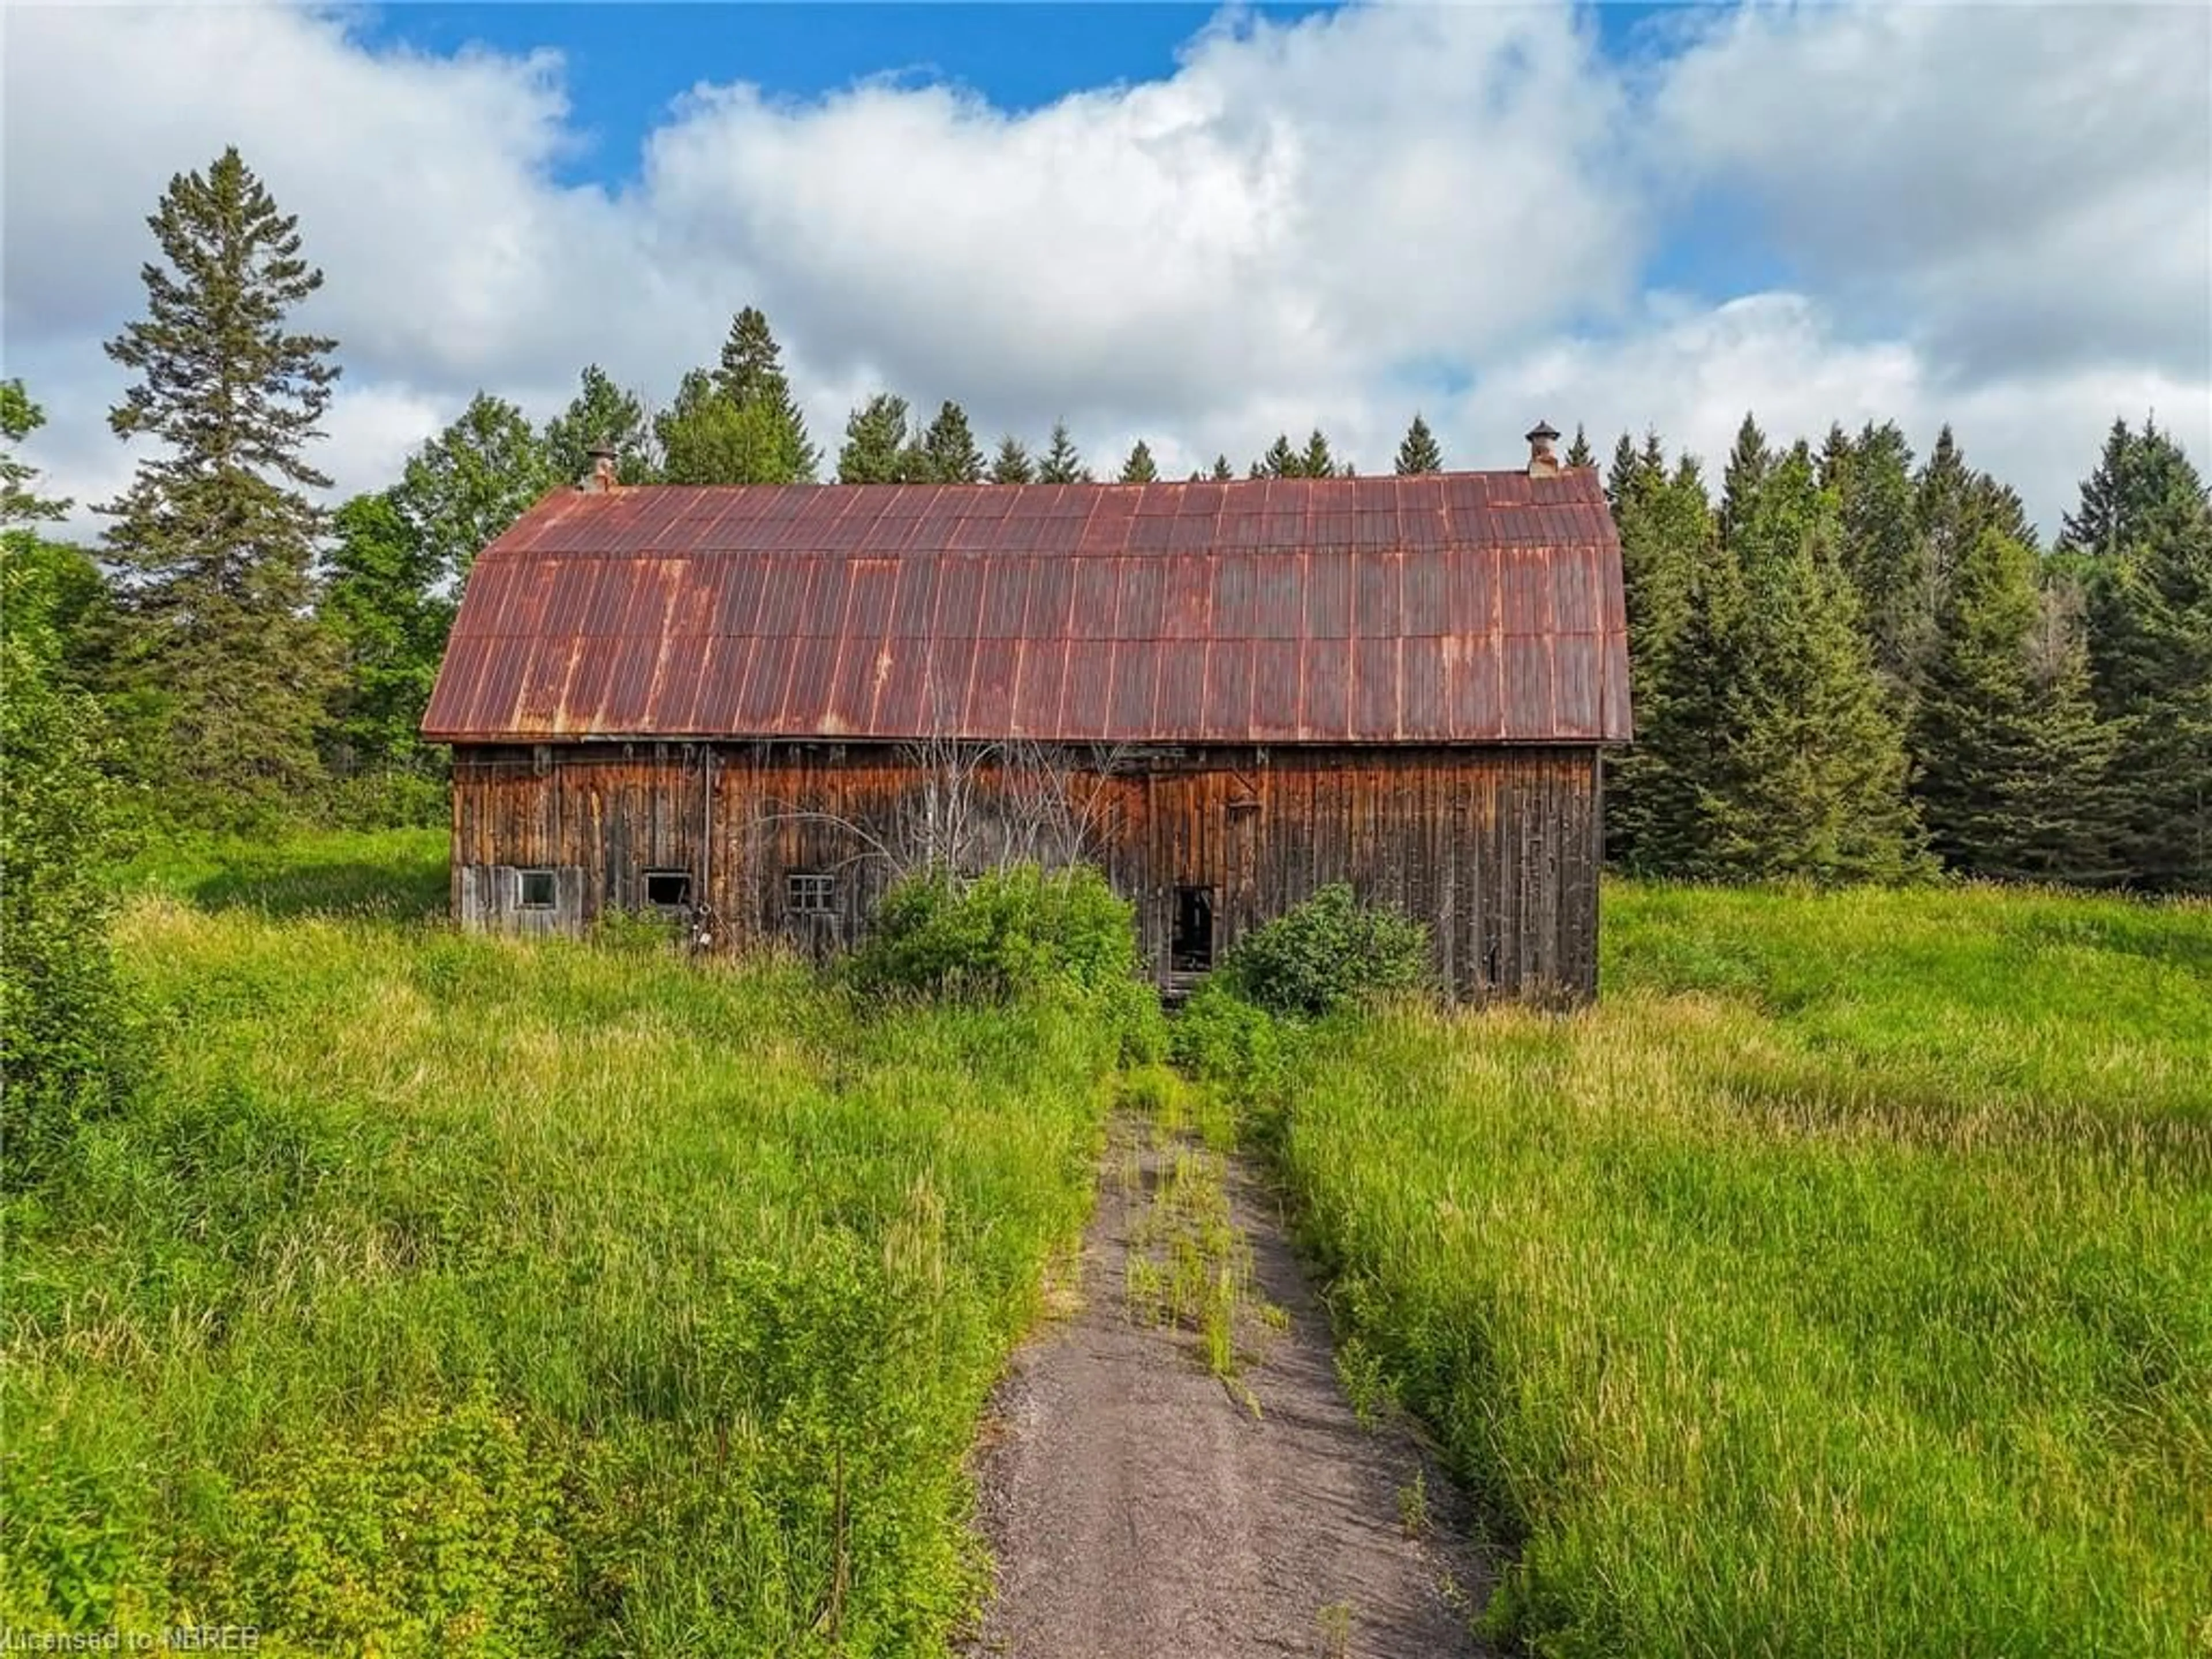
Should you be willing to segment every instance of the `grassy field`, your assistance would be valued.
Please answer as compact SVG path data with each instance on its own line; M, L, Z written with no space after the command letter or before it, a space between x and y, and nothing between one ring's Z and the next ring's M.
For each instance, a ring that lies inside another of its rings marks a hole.
M1540 1655L2203 1655L2212 1652L2212 910L1976 890L1800 896L1608 887L1604 1003L1577 1018L1407 1012L1344 1024L1303 1047L1263 1127L1334 1290L1349 1378L1387 1388L1430 1421L1502 1527L1511 1565L1496 1625Z
M64 1179L6 1197L1 1622L33 1629L148 1631L183 1620L258 1625L263 1652L410 1655L923 1653L939 1650L982 1586L961 1468L987 1389L1034 1310L1041 1268L1086 1215L1115 1054L1112 1039L1071 1012L928 1010L868 1016L799 969L701 970L650 955L462 938L420 920L443 905L441 836L340 836L271 853L209 846L149 855L118 928L123 961L149 1012L149 1082L131 1115L85 1131Z

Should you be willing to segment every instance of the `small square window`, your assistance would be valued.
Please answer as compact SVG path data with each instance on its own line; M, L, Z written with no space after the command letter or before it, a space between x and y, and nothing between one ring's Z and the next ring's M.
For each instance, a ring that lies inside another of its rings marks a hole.
M520 907L525 909L551 909L556 906L556 886L555 872L549 869L530 869L519 872Z
M665 908L681 908L690 903L691 878L688 871L647 871L645 876L647 901L651 906Z
M820 915L835 914L835 878L829 874L793 872L787 876L788 907L793 913L804 915Z

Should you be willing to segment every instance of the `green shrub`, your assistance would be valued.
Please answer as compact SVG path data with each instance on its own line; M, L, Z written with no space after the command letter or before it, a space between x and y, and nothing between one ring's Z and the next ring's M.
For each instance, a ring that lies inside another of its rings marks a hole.
M1249 1097L1264 1091L1279 1077L1283 1061L1283 1038L1275 1019L1266 1012L1239 996L1218 975L1201 984L1185 1003L1171 1026L1169 1048L1174 1063L1198 1081L1226 1085L1232 1094Z
M1004 1003L1021 995L1074 999L1115 1034L1124 1060L1139 1064L1157 1062L1166 1054L1166 1026L1153 988L1139 977L1133 906L1115 896L1102 873L1086 866L1051 872L1027 865L961 881L942 875L913 878L894 885L878 909L869 937L847 964L854 988L876 995L906 994Z
M134 1065L131 1015L115 973L106 933L112 884L125 844L122 793L109 774L112 744L103 713L92 698L64 684L58 671L53 635L41 612L51 605L49 571L29 538L10 534L0 552L0 1139L6 1146L5 1185L18 1189L46 1167L80 1121L114 1110L127 1091Z
M1425 981L1430 965L1428 930L1394 909L1361 905L1346 883L1326 885L1304 903L1238 941L1222 964L1231 989L1258 1006L1276 1013L1318 1017L1359 996L1413 988Z
M853 958L850 970L861 989L963 995L995 1002L1056 982L1096 992L1132 977L1137 966L1133 907L1115 896L1100 872L1085 866L1053 872L1027 865L961 881L941 876L915 877L895 884L880 904L868 939Z

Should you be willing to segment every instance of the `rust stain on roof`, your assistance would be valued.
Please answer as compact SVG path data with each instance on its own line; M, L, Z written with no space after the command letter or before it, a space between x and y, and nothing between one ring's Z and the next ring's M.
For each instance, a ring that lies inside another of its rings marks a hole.
M1524 471L1330 480L1251 480L1140 485L639 487L550 494L483 551L472 571L423 725L427 738L458 743L586 737L980 738L1236 743L1617 743L1632 736L1620 548L1595 472L1531 477Z

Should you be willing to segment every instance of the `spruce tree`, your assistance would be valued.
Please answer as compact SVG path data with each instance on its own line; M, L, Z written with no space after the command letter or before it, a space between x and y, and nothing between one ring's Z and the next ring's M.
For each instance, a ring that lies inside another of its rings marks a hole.
M921 438L923 481L944 483L970 483L982 481L985 459L977 447L964 410L957 403L946 400Z
M1594 468L1596 464L1596 456L1588 441L1583 426L1578 422L1565 459L1565 464L1569 468L1580 469Z
M1401 477L1437 472L1443 469L1440 447L1423 416L1417 410L1398 449L1395 463L1395 472Z
M1632 701L1640 736L1638 744L1608 761L1607 828L1609 856L1632 867L1659 872L1687 861L1702 836L1699 805L1711 732L1690 729L1712 674L1712 661L1695 655L1688 637L1702 608L1709 623L1727 603L1716 563L1717 543L1711 509L1695 461L1686 456L1671 477L1664 471L1663 454L1631 452L1615 517L1621 544L1629 629Z
M119 439L151 438L164 452L142 459L129 491L100 510L115 519L106 538L109 559L126 574L118 596L130 623L131 670L161 708L166 799L189 815L217 819L258 817L297 798L320 772L313 743L333 669L326 637L308 615L313 555L325 518L304 493L330 483L305 457L338 378L330 338L291 331L287 316L320 288L323 276L302 259L300 233L233 147L202 173L174 176L149 222L163 259L143 267L149 313L106 344L108 356L138 377L109 418Z
M587 481L592 467L592 450L603 447L615 451L617 481L626 485L653 482L656 475L652 431L642 402L636 395L620 389L599 365L592 364L583 370L579 391L564 412L547 423L543 441L551 470L557 479L580 484Z
M2119 426L2083 489L2081 507L2065 520L2065 548L2088 561L2090 662L2098 704L2119 728L2117 771L2131 784L2126 847L2131 880L2164 890L2212 890L2212 512L2204 483L2178 443L2148 422L2140 435Z
M436 569L448 576L465 579L478 554L555 485L565 483L544 441L519 407L479 390L460 416L411 456L393 495L396 504Z
M1312 478L1323 478L1338 476L1340 469L1322 432L1317 427L1311 433L1299 460L1297 475ZM1348 467L1340 470L1348 473Z
M1765 477L1774 465L1774 457L1753 416L1748 411L1742 421L1723 472L1718 526L1723 540L1734 545Z
M1304 476L1304 460L1302 456L1290 446L1286 434L1279 434L1278 437L1261 458L1253 465L1250 474L1252 477L1292 477Z
M842 484L902 483L908 465L908 407L905 399L890 393L877 393L851 414L846 428L846 441L839 454L837 477Z
M1035 478L1035 465L1026 449L1018 439L1010 434L1003 437L991 467L989 477L992 483L1017 484L1032 483Z
M1226 481L1234 478L1233 470L1225 455L1218 453L1209 477L1214 481Z
M1134 444L1120 472L1118 481L1123 483L1149 483L1158 481L1159 475L1148 446L1140 438Z
M1869 423L1839 460L1834 453L1834 434L1823 466L1824 483L1838 495L1844 563L1857 592L1863 623L1894 709L1906 712L1933 640L1935 622L1926 560L1928 545L1916 526L1911 451L1899 428L1888 422L1878 427Z
M1079 453L1073 442L1064 422L1055 422L1051 433L1048 447L1038 466L1038 482L1061 484L1092 482L1091 473L1083 464Z
M1949 868L1998 878L2090 879L2114 873L2099 843L2109 846L2110 834L2100 834L2110 745L2095 727L2077 653L2047 683L2037 684L2030 653L2041 610L2031 550L1993 527L1960 556L1948 590L1915 724L1915 748L1923 759L1914 788L1932 849Z
M735 315L714 376L715 386L727 402L739 410L764 409L777 435L776 479L761 481L813 483L820 465L821 453L809 439L804 419L781 363L781 351L763 312L749 306Z
M1723 659L1718 720L1708 729L1723 750L1717 775L1704 799L1708 837L1701 859L1706 873L1753 878L1795 877L1828 882L1904 878L1924 867L1922 838L1906 791L1908 763L1901 731L1885 704L1857 617L1856 599L1833 550L1838 535L1832 497L1819 488L1810 448L1801 443L1739 495L1731 546L1741 572L1741 610Z
M1604 485L1608 504L1617 517L1638 471L1640 459L1637 447L1629 434L1624 431L1617 441Z

